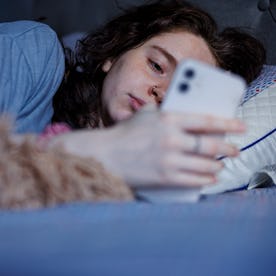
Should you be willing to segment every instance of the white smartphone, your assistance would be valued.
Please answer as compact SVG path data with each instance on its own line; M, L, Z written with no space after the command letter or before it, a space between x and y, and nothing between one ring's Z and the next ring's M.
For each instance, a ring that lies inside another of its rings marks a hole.
M246 89L246 83L242 77L208 64L190 59L182 61L177 67L162 104L160 110L206 114L228 118L234 118L238 106Z
M213 66L197 61L189 59L182 62L177 67L163 102L161 106L161 110L183 112L206 114L228 118L234 118L237 108L241 100L246 88L246 82L240 77ZM200 196L201 188L195 187L162 187L164 188L150 187L140 188L136 190L136 197L154 203L163 202L161 203L180 202L195 202L199 200Z

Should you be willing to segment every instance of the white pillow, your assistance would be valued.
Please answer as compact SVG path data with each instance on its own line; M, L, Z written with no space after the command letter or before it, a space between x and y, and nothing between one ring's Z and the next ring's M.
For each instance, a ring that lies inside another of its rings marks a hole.
M245 94L244 100L238 110L237 117L243 120L247 126L247 130L246 134L233 136L227 136L226 139L239 147L241 151L239 157L235 158L224 158L223 160L225 167L218 176L218 184L214 186L202 189L202 194L218 193L242 188L252 187L256 187L262 183L265 179L270 181L276 183L276 66L264 66L261 74L248 88ZM267 178L262 177L267 175Z

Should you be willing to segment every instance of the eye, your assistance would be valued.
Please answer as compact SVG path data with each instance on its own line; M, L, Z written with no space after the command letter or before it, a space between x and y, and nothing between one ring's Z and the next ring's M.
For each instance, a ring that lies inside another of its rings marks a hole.
M163 74L163 70L161 66L159 64L152 60L149 60L151 68L156 72Z

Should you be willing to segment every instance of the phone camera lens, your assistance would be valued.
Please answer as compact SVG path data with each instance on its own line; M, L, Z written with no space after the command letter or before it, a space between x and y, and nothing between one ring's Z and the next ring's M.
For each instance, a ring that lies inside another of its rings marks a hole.
M185 72L185 76L190 79L191 78L193 78L195 74L194 70L192 69L187 69Z
M181 92L187 92L189 88L189 85L186 83L181 83L179 86L180 93Z

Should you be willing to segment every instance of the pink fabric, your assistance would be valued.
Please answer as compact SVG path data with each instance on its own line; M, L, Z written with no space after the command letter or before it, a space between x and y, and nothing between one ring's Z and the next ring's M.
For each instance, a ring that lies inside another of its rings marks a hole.
M52 138L60 134L63 134L71 131L72 130L70 126L65 123L55 123L47 126L44 131L40 134L38 138L38 142L42 147L46 145Z

